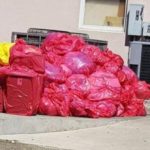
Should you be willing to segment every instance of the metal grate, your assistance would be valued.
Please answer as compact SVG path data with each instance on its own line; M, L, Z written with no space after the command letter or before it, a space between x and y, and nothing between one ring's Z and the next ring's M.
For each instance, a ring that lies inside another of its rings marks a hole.
M16 40L20 38L24 39L27 43L27 44L36 46L40 47L41 44L44 39L45 39L46 35L42 34L38 33L40 34L32 33L28 33L16 32L12 32L11 42L15 42Z
M100 40L92 39L85 39L86 43L97 46L98 47L102 50L103 50L107 49L107 45L108 43L109 42Z
M150 45L143 45L142 50L141 63L140 78L142 80L144 80L148 82L149 84L150 82Z

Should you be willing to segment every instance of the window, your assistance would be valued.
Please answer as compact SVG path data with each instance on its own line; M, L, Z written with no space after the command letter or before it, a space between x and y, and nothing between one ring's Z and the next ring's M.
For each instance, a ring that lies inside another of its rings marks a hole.
M80 15L79 26L81 29L94 30L110 32L114 31L115 32L123 32L124 23L124 19L126 6L126 0L81 0Z

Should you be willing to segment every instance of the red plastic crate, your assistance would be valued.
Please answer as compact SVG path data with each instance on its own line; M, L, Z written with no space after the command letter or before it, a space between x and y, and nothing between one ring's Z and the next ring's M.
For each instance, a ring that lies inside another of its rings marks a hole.
M3 112L4 110L4 101L6 97L5 94L5 79L6 78L2 77L0 79L0 112Z
M3 90L1 86L0 87L0 112L3 112Z
M24 76L10 75L7 77L6 86L6 91L7 91L5 103L5 107L6 113L18 115L27 115L25 116L35 115L37 112L41 95L42 90L43 86L43 76Z

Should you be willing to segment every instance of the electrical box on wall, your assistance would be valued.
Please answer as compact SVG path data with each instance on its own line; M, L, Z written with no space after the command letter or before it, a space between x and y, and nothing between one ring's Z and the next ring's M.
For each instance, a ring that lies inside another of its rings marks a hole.
M128 62L130 68L136 73L139 78L139 79L147 81L149 84L150 82L150 42L143 42L139 41L135 41L130 43L129 55Z
M143 25L143 36L150 37L150 23L144 22Z
M131 4L129 5L128 14L128 35L137 36L141 36L142 34L142 29L143 17L143 13L144 5L138 4Z
M141 62L141 58L142 48L142 44L138 42L131 42L130 45L129 53L128 60L129 67L136 73L138 77L140 76L140 72Z

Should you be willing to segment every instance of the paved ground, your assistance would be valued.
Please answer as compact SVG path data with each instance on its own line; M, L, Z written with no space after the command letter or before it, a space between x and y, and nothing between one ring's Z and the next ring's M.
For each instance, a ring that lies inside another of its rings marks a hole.
M0 114L0 135L9 134L25 134L44 133L53 132L64 131L81 129L88 128L103 126L110 124L113 124L117 122L124 121L132 119L138 119L136 118L113 118L109 119L105 118L97 119L81 118L73 117L57 117L43 116L39 116L41 115L27 117L23 116L19 116L4 114Z
M103 126L98 127L81 129L72 131L56 132L47 133L41 134L31 134L9 135L2 135L1 134L0 139L4 140L1 145L3 145L4 148L4 144L10 146L12 150L14 146L18 145L20 146L21 145L17 143L21 143L28 144L24 146L24 149L27 145L29 150L34 148L38 150L37 148L39 148L39 150L46 148L51 150L56 149L61 150L59 149L78 150L101 150L99 149L108 150L150 150L150 116L146 116L148 117L134 118L130 120L127 119L123 121L121 121ZM36 147L32 146L35 145Z
M99 149L106 150L150 150L150 115L145 117L123 118L97 119L77 118L48 117L46 116L37 116L29 117L15 116L3 114L0 114L0 150L101 150ZM148 113L150 109L148 102L147 105Z

